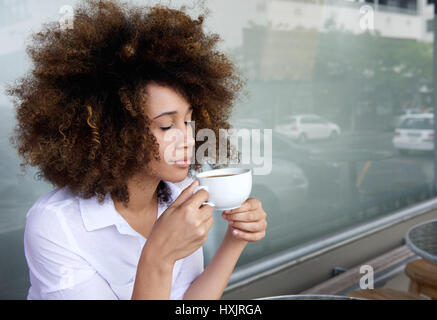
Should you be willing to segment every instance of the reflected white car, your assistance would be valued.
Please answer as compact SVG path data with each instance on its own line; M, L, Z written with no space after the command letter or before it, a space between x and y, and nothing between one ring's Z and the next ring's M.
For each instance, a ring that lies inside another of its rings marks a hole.
M324 139L334 139L340 135L341 131L340 127L336 124L328 121L316 115L296 115L298 116L293 116L286 122L282 124L277 125L274 129L276 132L287 137L298 141L303 143L309 140Z
M403 120L395 130L393 141L393 146L402 153L406 152L409 150L415 150L430 151L434 149L434 116L430 113L423 113L421 114L411 114L404 118Z

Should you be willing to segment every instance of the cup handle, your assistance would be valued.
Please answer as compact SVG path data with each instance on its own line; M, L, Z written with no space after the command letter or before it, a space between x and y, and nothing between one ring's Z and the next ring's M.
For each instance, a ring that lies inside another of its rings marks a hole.
M209 190L207 186L204 186L200 185L196 187L195 188L193 192L193 194L202 189L203 189L209 192ZM203 202L202 205L208 205L214 208L215 206L215 204L209 201L205 201L207 202Z

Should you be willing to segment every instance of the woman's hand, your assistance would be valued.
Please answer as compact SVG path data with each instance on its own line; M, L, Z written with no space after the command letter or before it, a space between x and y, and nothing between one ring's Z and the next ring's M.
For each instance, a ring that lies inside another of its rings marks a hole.
M259 241L265 236L267 224L266 217L266 212L263 210L261 201L254 198L249 198L238 208L231 210L225 210L221 216L228 221L229 225L232 229L232 235L236 238L251 242Z
M196 180L182 192L178 197L161 215L154 225L148 240L146 243L149 247L153 247L153 253L156 257L156 259L172 263L189 255L199 248L206 241L208 233L213 224L213 208L208 205L201 205L208 199L209 195L206 190L200 190L193 194L194 189L198 185L198 181Z

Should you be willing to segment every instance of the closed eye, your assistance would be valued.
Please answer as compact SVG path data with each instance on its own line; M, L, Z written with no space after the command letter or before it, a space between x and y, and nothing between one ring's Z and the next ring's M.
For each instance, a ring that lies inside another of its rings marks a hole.
M169 130L172 126L173 125L166 127L160 127L160 129L164 131ZM192 121L185 121L185 125L191 125L192 123Z
M160 126L161 130L166 131L170 129L170 128L174 126L172 124L171 126L165 127L161 127ZM190 121L186 121L184 122L186 126L192 125L193 123L193 121L189 120Z

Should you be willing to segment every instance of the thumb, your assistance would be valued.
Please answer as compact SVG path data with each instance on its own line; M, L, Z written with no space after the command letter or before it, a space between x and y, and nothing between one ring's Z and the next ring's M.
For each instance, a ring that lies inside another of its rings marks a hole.
M199 185L199 182L196 178L188 187L184 189L170 206L175 208L183 204L186 200L190 198L193 193L195 188Z

